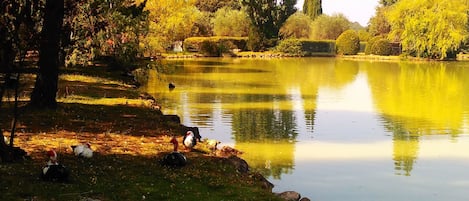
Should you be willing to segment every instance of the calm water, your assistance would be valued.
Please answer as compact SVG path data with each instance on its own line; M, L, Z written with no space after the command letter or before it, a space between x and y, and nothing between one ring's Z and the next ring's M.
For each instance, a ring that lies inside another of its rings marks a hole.
M330 58L315 58L297 59L211 59L159 61L164 64L149 74L147 91L160 101L165 114L176 114L181 116L184 125L200 127L203 138L219 139L225 145L229 145L246 152L243 156L254 169L261 172L275 184L274 191L295 190L315 201L396 201L436 200L441 201L469 201L469 63L460 62L438 63L370 62L347 61ZM176 88L172 91L168 91L168 82L175 82Z

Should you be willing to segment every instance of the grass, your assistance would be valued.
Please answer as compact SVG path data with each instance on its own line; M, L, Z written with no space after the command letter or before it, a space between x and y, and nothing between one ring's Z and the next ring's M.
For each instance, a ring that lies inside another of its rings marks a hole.
M279 200L269 190L263 189L260 181L254 175L238 173L227 159L213 156L203 144L198 144L194 152L184 152L189 161L187 166L175 169L164 167L159 162L162 156L170 152L173 146L169 143L170 135L178 135L178 141L182 140L176 124L166 121L158 110L151 109L149 100L139 98L140 92L127 83L118 73L107 71L105 67L97 67L90 69L68 69L60 76L58 98L59 103L57 110L38 110L27 107L25 102L21 102L20 115L14 144L29 152L30 159L13 163L0 163L0 200L83 200L89 198L105 201L110 200ZM58 160L72 171L69 181L65 183L44 182L40 178L41 167L47 162L46 151L54 148L58 153ZM83 142L90 142L95 153L92 159L75 158L70 146ZM4 101L0 114L0 123L5 135L9 135L9 130L13 103ZM26 101L31 89L33 78L26 76L28 84L22 86L22 100Z

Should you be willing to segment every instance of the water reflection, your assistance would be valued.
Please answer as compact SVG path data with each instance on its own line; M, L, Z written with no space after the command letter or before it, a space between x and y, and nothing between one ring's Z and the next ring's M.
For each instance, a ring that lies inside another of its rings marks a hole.
M336 169L335 164L354 164L345 175L337 174L333 177L349 178L348 174L365 174L364 168L375 167L377 174L371 180L389 179L387 173L419 179L412 174L418 170L417 160L439 159L433 155L457 158L460 163L469 157L460 152L467 151L462 144L468 144L469 139L460 137L468 134L469 98L465 90L469 88L469 71L464 62L436 63L359 62L325 58L309 58L305 59L218 59L164 60L149 73L149 80L145 89L162 103L164 113L181 115L184 124L200 127L204 138L216 138L246 152L244 157L252 167L277 181L281 187L292 178L315 179L326 178L332 172L312 173L313 169L331 171ZM363 193L376 190L376 183L364 184ZM387 188L394 189L403 186L400 180L394 179ZM167 85L170 81L176 84L175 90L169 92ZM436 142L433 136L444 136L451 139L446 141L439 138ZM448 165L441 161L440 166Z

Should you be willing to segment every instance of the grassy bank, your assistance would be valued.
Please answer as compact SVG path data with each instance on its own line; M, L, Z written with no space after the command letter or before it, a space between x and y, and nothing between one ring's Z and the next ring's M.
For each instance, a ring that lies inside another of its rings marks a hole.
M30 159L13 163L0 163L0 200L83 200L87 199L108 200L272 200L278 200L268 189L264 189L258 177L252 174L239 173L229 161L223 158L213 156L202 144L198 144L194 152L184 152L189 161L187 166L177 169L168 168L160 165L159 159L173 149L169 141L171 135L179 135L178 125L166 121L161 112L150 107L151 101L142 98L139 91L126 82L126 78L101 66L84 69L68 69L60 76L58 98L59 103L57 110L36 110L25 106L30 93L33 76L23 76L21 80L27 82L22 87L20 97L23 102L20 111L20 116L14 144L29 152ZM40 176L41 167L47 162L46 151L54 148L58 153L58 159L71 170L70 180L65 183L56 183L41 181ZM82 142L90 142L95 153L92 159L78 159L72 153L70 146ZM13 103L4 101L1 110L0 117L4 135L8 135ZM180 135L177 140L183 140Z

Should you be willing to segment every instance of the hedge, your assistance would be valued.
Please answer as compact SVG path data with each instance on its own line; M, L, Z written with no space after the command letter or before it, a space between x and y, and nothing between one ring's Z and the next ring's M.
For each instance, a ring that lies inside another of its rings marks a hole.
M276 47L276 51L299 56L304 56L316 54L318 53L323 54L335 54L335 41L331 40L317 41L313 40L297 39L287 39L280 41L279 45Z
M220 37L191 37L184 40L183 46L185 51L190 52L198 52L204 54L208 56L219 56L223 53L227 53L234 49L238 49L242 51L246 50L246 46L248 38L246 37Z

